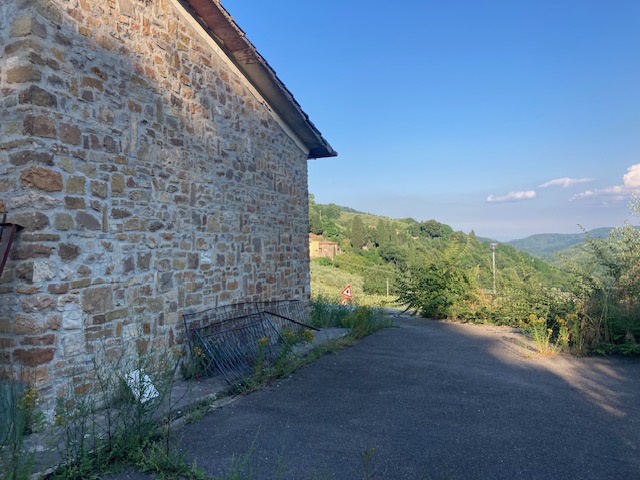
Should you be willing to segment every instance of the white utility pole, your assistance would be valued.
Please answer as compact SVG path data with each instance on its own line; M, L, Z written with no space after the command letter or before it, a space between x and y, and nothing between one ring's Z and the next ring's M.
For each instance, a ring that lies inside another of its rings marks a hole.
M493 293L495 296L496 292L496 249L497 243L491 243L492 255L493 275Z

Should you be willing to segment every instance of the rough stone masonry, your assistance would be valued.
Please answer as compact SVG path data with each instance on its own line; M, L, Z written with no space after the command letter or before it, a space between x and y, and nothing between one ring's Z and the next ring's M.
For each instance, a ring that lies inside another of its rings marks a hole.
M90 389L92 356L99 345L109 357L121 356L125 340L133 340L140 353L184 344L181 313L237 302L280 300L309 300L309 276L307 230L307 160L310 152L235 64L186 3L173 0L7 0L0 5L0 214L7 212L7 220L22 225L0 283L0 366L8 373L20 375L39 389L51 413L55 400L73 390L77 395ZM208 0L212 7L221 8L217 1Z

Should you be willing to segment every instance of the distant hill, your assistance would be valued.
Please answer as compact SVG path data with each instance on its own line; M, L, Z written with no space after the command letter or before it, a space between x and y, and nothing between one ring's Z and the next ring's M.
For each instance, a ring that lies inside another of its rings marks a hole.
M338 205L338 207L342 212L360 214L366 215L369 213L365 212L359 211L350 207L342 206Z
M478 236L477 235L477 240L481 242L488 243L501 243L499 241L491 238ZM504 242L502 243L509 244L509 242L508 242Z
M557 253L580 244L586 240L585 234L581 233L575 234L538 234L519 239L503 242L521 251L528 253L533 256L547 260L551 260L555 259ZM613 227L604 227L591 230L587 233L593 238L604 238L608 236Z

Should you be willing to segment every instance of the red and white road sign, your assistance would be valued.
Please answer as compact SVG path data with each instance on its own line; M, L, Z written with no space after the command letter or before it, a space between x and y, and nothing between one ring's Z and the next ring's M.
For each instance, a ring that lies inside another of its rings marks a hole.
M341 293L341 295L345 296L347 298L352 298L352 290L350 285L348 285Z

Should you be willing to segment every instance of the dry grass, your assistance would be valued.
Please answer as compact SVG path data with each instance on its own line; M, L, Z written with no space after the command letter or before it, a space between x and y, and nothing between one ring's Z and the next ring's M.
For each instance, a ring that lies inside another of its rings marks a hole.
M340 292L348 285L352 286L353 297L350 301L350 305L364 306L380 308L387 308L398 307L393 296L388 297L381 295L366 294L363 289L364 281L363 277L357 274L346 272L337 268L329 266L323 266L312 262L311 265L311 295L313 299L323 298L337 304L342 298Z

